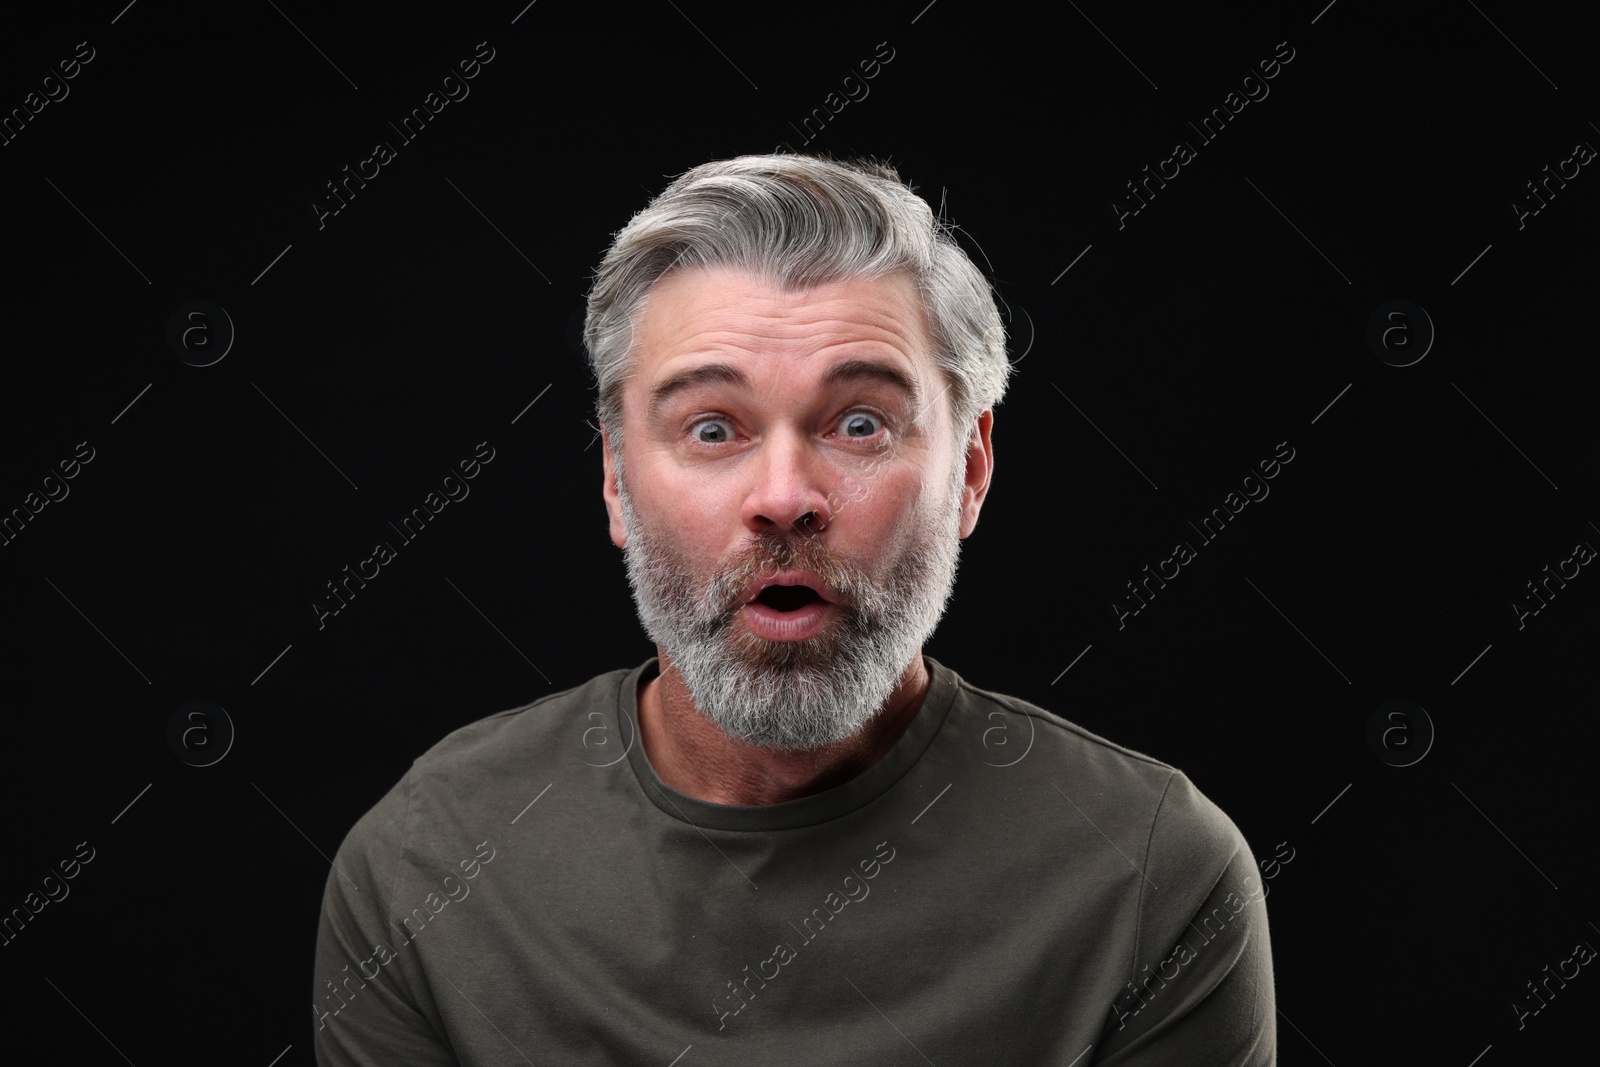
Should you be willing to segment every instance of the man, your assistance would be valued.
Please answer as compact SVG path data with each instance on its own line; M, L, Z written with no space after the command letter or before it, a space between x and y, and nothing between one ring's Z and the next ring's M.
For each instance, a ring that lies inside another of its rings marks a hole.
M599 388L606 509L656 658L458 729L425 754L347 836L328 879L316 956L315 1043L319 1064L339 1064L1274 1064L1277 1038L1264 887L1241 832L1176 769L1108 742L1024 701L976 688L921 652L952 592L960 540L971 535L991 482L993 413L1010 371L991 289L922 199L884 166L781 154L710 163L683 174L615 237L591 290L585 336Z

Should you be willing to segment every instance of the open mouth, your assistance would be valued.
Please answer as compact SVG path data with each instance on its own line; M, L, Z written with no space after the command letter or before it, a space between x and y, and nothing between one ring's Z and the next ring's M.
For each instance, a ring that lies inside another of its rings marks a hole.
M810 604L821 602L820 595L807 586L772 585L763 590L756 598L756 602L781 612L790 612L799 610Z

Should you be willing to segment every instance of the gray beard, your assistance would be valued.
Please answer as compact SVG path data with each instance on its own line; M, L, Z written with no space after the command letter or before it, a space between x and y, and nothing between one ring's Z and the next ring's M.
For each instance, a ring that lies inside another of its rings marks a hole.
M627 539L624 551L629 580L643 628L682 677L698 710L736 741L766 749L806 751L856 736L880 710L935 629L953 591L961 543L959 535L965 462L957 462L942 509L917 506L912 543L894 559L883 583L829 552L816 535L772 529L759 536L700 588L687 561L645 530L634 511L618 464L619 494ZM760 575L790 568L810 570L839 594L834 617L817 636L798 641L773 641L758 637L735 621L745 585Z

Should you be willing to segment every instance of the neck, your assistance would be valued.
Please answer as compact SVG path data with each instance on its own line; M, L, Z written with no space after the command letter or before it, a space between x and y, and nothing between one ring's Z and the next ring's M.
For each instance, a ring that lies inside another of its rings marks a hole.
M731 738L697 709L682 677L659 648L660 673L639 687L638 704L641 739L646 756L662 781L680 793L709 802L730 805L770 805L812 795L851 780L876 763L892 748L918 712L931 680L920 652L913 658L883 706L857 735L835 744L807 750L777 750L755 747Z

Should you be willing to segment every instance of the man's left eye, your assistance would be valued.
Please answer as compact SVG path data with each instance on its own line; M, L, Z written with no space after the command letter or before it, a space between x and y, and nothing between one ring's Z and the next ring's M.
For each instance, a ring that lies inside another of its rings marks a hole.
M876 416L865 412L854 412L844 417L841 421L841 426L846 437L869 437L877 432L878 427L882 425L882 420Z

